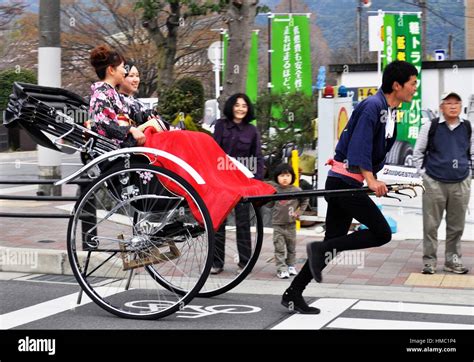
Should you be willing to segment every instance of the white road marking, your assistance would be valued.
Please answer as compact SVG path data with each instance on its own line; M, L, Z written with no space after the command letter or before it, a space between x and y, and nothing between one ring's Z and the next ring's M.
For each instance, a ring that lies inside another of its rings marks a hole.
M295 314L280 323L271 329L309 329L313 330L322 328L331 321L353 305L359 300L357 299L349 299L327 298L322 298L312 303L311 306L321 309L321 313L316 315L302 314Z
M474 307L470 306L440 305L415 303L372 301L360 301L356 299L321 298L310 305L321 309L321 313L317 315L301 314L294 314L271 329L320 329L324 327L329 328L356 329L386 329L390 330L395 329L461 329L474 330L474 325L468 324L433 322L419 321L366 318L355 318L337 317L347 310L359 310L414 313L424 314L447 315L462 315L471 317L474 316Z
M0 188L0 193L1 195L5 195L19 192L30 191L38 189L38 185L25 185L23 186L19 186L7 188Z
M51 316L68 310L72 310L78 306L81 306L90 303L92 300L83 292L81 304L77 306L77 301L78 293L74 293L69 295L68 295L51 300L11 312L1 315L0 316L0 330L5 329L9 329ZM123 288L116 288L104 287L103 291L98 288L95 290L102 296L106 295L108 296L123 291Z
M436 314L461 315L474 316L474 307L470 306L458 306L446 305L424 304L417 303L395 302L365 301L360 301L350 309L357 310L364 310L383 311L400 312L415 313Z
M0 165L38 165L38 162L36 161L24 161L18 160L20 161L13 161L15 162L10 161L6 162L0 162ZM75 162L62 162L60 166L78 166L80 167L85 166L81 163Z
M428 329L431 330L442 330L446 329L451 330L455 330L459 329L464 330L474 330L474 326L469 324L442 323L432 322L403 321L399 320L374 319L364 318L346 318L340 317L331 323L326 327L333 328L353 329L366 330L408 330Z

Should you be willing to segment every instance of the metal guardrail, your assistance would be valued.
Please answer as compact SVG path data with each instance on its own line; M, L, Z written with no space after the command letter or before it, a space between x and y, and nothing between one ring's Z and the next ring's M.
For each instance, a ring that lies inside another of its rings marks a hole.
M77 201L79 197L65 196L42 196L8 195L1 195L1 188L0 190L0 200L38 201ZM10 213L0 212L0 217L19 218L62 218L69 219L73 216L66 214L44 213ZM9 185L54 185L59 179L26 179L20 180L16 179L0 180L0 184ZM89 179L79 179L69 182L72 184L77 184L80 188L82 193L83 189L92 181Z

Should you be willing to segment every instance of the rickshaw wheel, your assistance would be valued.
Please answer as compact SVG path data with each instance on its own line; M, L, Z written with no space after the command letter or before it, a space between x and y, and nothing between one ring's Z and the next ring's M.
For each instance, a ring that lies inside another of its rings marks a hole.
M80 197L75 206L68 228L68 255L72 270L83 291L100 307L120 317L139 319L157 319L173 313L184 306L195 296L205 283L212 265L214 249L214 234L210 217L206 206L194 188L181 177L168 170L150 165L132 163L128 168L117 165L93 181ZM167 288L156 282L157 275L166 282Z
M250 274L258 259L262 247L263 239L263 224L260 209L255 207L250 203L245 204L240 204L230 213L225 226L225 234L223 231L223 227L215 233L214 240L215 240L214 257L221 260L213 265L223 265L223 271L218 274L209 274L208 278L202 288L197 295L199 297L213 297L224 293L234 288L238 285ZM180 289L168 284L167 280L159 273L155 272L153 266L147 266L146 269L155 280L167 289L180 294L185 294L187 290ZM237 212L243 216L248 215L248 226L241 224L241 217L235 222L235 215ZM240 263L240 256L245 257L244 261ZM235 225L239 223L239 228ZM221 240L225 240L223 244Z

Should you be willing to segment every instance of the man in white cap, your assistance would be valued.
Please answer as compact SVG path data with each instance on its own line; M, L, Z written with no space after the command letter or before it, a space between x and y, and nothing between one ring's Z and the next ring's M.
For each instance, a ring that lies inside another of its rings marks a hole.
M423 274L432 274L436 273L438 238L438 229L442 219L443 213L446 209L446 243L444 267L444 271L460 274L465 274L470 270L462 264L461 241L465 224L465 218L470 196L472 160L474 152L474 140L470 121L459 118L462 108L462 100L458 93L450 91L443 94L440 101L440 117L424 124L420 130L414 152L414 162L423 179L423 183L426 189L422 199L423 211Z

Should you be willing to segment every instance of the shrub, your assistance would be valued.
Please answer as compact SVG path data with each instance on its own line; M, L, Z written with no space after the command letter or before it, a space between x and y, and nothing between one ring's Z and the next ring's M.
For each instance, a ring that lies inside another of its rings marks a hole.
M29 70L24 70L18 71L14 69L9 69L0 72L0 110L5 110L8 103L9 96L12 92L13 84L15 82L19 82L30 83L37 84L37 79L35 73Z
M198 79L190 77L186 77L176 81L170 88L169 90L163 93L158 106L159 113L166 119L170 121L175 120L181 112L186 115L189 115L193 119L195 123L199 121L203 118L204 110L204 89L201 82Z

